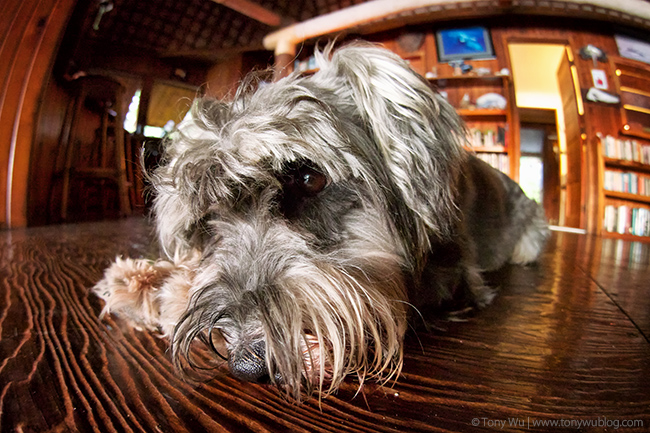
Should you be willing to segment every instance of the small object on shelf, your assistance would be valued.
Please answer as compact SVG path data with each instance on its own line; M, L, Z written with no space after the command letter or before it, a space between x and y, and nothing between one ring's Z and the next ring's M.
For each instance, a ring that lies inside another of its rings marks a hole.
M601 102L611 104L616 104L620 102L620 97L616 95L611 94L595 87L591 87L587 92L586 99L593 102Z
M472 71L473 67L472 65L466 63L462 60L456 60L448 63L453 67L454 72L454 76L459 76L467 74Z
M594 68L597 64L597 61L603 62L607 62L607 57L604 51L593 45L589 44L581 48L579 53L582 58L586 60L591 59L593 60Z
M459 107L461 109L470 109L474 107L475 106L471 103L469 94L465 93L460 102Z
M506 108L507 102L505 98L501 95L496 93L487 93L477 98L476 105L478 108L489 109L500 109L502 110Z
M461 66L464 62L461 60L459 61L455 61L449 62L453 69L453 75L455 76L459 76L463 74L463 70L462 70Z
M510 72L508 68L503 68L499 71L498 71L496 75L501 76L510 76Z
M479 76L486 76L491 75L492 72L490 68L485 67L475 68L475 73Z
M427 72L426 71L425 77L428 79L432 79L437 78L438 75L437 68L435 65L434 67L432 67L431 71Z
M604 70L598 69L592 69L591 71L593 83L595 88L603 90L608 90L608 82L606 74Z

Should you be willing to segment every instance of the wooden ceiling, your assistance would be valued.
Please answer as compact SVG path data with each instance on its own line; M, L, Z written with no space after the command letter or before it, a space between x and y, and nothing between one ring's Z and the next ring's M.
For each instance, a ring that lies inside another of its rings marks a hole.
M143 50L162 58L193 58L213 61L239 52L263 50L262 40L265 35L281 27L367 1L363 0L259 0L255 1L225 0L92 0L85 5L81 42L133 50ZM93 28L103 2L112 4L112 9L103 13L97 26Z
M145 52L160 58L182 58L214 62L234 54L248 51L263 50L262 40L264 36L282 27L362 3L369 0L81 0L77 9L79 32L76 38L81 45L92 45L96 51L98 47L108 47L112 50L127 50ZM354 31L362 33L426 21L510 14L567 16L571 17L582 16L609 21L616 21L649 30L650 26L647 19L625 13L570 0L450 0L438 2L409 13L372 23Z

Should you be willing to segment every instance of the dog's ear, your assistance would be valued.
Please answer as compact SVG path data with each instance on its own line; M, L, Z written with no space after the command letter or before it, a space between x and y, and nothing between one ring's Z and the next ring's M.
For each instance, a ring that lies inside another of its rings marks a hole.
M336 51L330 61L324 60L328 53L319 56L324 75L330 83L343 83L336 87L337 97L352 100L365 127L381 153L390 178L402 201L410 209L413 216L411 224L415 224L416 236L421 248L427 248L430 236L446 237L457 216L457 209L455 205L456 183L462 161L466 155L459 142L464 136L464 127L452 107L439 95L433 91L425 80L411 69L407 63L390 51L366 44L346 46Z

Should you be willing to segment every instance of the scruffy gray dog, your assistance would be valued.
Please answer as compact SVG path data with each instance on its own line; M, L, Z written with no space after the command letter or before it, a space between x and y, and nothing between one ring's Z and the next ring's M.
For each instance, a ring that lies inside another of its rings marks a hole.
M295 74L268 85L243 84L232 103L204 98L195 102L190 120L183 122L167 142L163 162L151 175L155 196L154 212L158 238L164 257L156 261L117 259L93 290L106 302L104 312L117 313L143 328L159 330L170 338L174 362L182 369L192 365L191 347L197 339L226 359L231 373L242 380L272 383L297 400L317 391L322 396L335 391L347 374L384 381L398 376L402 367L402 344L408 320L444 306L459 310L487 305L493 296L480 274L510 263L525 264L537 259L548 232L542 211L512 180L463 150L464 128L453 108L399 57L379 47L357 44L316 53L320 70L309 77Z

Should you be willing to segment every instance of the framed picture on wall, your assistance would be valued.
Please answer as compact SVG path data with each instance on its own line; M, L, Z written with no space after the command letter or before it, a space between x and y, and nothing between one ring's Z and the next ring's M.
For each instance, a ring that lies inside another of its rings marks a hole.
M644 62L650 64L650 43L637 39L622 35L615 35L615 38L620 56Z
M439 62L448 62L456 60L485 59L494 58L494 52L490 34L487 28L479 26L473 27L444 29L436 32L436 37Z

